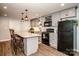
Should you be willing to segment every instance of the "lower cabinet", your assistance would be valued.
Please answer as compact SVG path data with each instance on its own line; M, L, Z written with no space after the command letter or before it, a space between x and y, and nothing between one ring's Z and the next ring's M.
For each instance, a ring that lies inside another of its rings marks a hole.
M57 34L55 33L50 33L50 34L49 37L50 35L49 41L50 39L50 46L57 49Z
M27 54L27 56L35 53L36 51L37 53L38 47L38 37L27 37L29 38L24 38L24 52L26 56Z
M2 41L4 42L0 42L0 56L11 56L12 55L11 48L11 41Z

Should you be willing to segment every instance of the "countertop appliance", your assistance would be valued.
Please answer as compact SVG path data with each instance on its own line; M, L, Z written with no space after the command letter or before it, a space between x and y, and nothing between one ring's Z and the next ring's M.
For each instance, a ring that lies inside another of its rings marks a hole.
M44 23L44 27L51 27L52 25L52 21L45 21Z
M60 21L58 24L58 49L57 47L58 50L63 52L69 55L74 55L74 52L77 48L77 36L76 38L77 34L77 21L75 20L68 20L64 21Z

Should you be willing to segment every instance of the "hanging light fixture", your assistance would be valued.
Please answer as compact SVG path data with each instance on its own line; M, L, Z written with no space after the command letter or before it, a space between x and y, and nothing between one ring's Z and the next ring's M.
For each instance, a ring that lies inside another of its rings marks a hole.
M22 14L21 12L22 16L21 20L24 20L23 15L24 15L23 11Z
M27 9L25 10L26 14L25 17L23 17L24 15L23 11L22 14L21 12L22 16L21 21L27 21L28 19L27 12L28 10Z
M27 9L25 10L26 12L25 20L28 20L27 13L28 10Z

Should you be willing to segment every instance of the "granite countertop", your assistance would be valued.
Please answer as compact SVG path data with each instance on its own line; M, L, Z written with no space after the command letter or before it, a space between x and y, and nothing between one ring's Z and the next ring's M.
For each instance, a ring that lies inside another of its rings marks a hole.
M42 36L40 34L28 33L24 32L20 33L21 32L17 33L15 33L25 38L36 37Z

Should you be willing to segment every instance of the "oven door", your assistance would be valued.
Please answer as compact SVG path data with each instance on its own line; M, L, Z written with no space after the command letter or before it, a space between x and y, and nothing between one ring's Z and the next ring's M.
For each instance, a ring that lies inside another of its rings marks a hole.
M45 32L43 32L42 35L42 43L48 45L49 45L49 33Z

